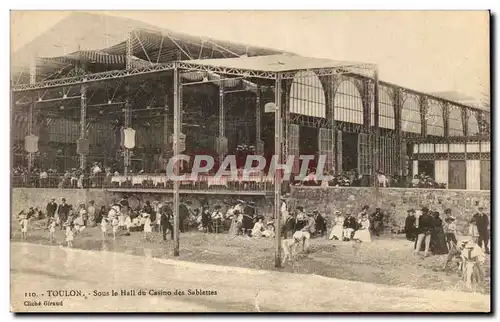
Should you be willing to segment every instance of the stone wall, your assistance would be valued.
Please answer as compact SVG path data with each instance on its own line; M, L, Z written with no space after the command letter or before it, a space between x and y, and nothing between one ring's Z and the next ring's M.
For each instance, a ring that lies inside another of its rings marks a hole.
M390 220L387 224L388 228L403 228L408 209L426 206L441 213L447 208L451 208L460 230L465 230L467 226L467 221L476 211L479 204L489 210L491 197L490 191L478 191L427 189L384 188L332 187L323 188L319 187L292 187L291 192L292 201L291 206L303 205L308 211L317 208L325 214L331 221L331 214L336 210L357 214L363 205L368 205L371 213L378 206L387 214ZM122 198L127 197L132 207L141 206L147 200L172 200L172 194L126 193L113 193L98 189L49 189L27 188L13 188L12 193L12 210L14 215L31 206L41 206L43 211L50 198L56 198L58 204L64 196L69 204L76 205L94 200L97 207L109 204ZM233 203L236 198L255 201L261 214L272 216L273 198L243 196L188 194L190 195L181 195L181 200L186 199L191 200L195 207L199 205L199 201L206 198L210 205L220 204L226 209L226 202Z
M325 188L317 187L291 187L292 207L302 205L309 210L316 208L325 213L330 219L334 210L339 210L344 213L349 212L356 214L360 212L363 205L368 205L370 213L379 207L389 216L388 228L402 229L408 209L426 206L430 209L438 211L443 214L444 209L451 208L453 216L457 217L457 225L460 231L465 231L468 226L467 221L477 210L477 206L484 206L489 213L491 196L490 191L477 191L430 189L384 188L330 187Z
M12 188L12 212L15 216L22 210L31 207L40 207L44 211L47 204L51 198L56 198L56 203L61 203L61 198L65 198L68 204L76 206L81 203L87 203L91 200L95 201L96 206L100 206L108 203L108 199L107 196L102 189L53 189L31 188Z
M126 193L110 192L100 189L53 189L31 188L12 188L12 214L16 215L22 210L31 207L40 207L44 211L47 204L51 198L56 198L56 201L59 205L62 197L66 198L68 204L75 206L82 203L88 204L89 200L94 200L97 207L117 202L123 198L127 198L132 208L141 207L147 200L152 201L156 200L161 201L171 201L173 197L172 194L132 193ZM255 197L247 196L232 196L224 194L218 195L214 194L210 195L196 194L181 194L181 200L190 200L194 207L198 207L203 198L207 200L211 206L219 203L225 212L227 208L227 204L234 204L236 198L248 201L252 200L257 203L260 213L272 215L272 205L273 199L260 196Z

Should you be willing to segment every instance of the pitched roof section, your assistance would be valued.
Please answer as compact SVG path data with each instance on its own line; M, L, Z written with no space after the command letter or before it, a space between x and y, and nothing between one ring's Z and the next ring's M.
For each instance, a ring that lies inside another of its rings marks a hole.
M284 52L284 51L212 39L205 37L194 36L170 30L160 28L138 21L130 19L84 12L73 12L67 17L17 51L12 56L14 66L28 66L34 57L59 57L80 51L101 51L112 54L125 54L127 34L131 32L135 33L137 38L143 39L147 38L158 46L162 41L165 46L176 42L182 46L190 46L212 48L221 53L221 57L233 57L246 54L250 56L261 55L271 55ZM147 52L149 48L145 48Z
M311 69L332 68L340 68L361 66L370 64L344 61L337 61L326 59L306 57L296 55L284 54L279 54L277 55L260 56L235 58L215 59L210 59L194 60L188 61L188 63L206 66L229 68L257 71L272 72L280 72Z

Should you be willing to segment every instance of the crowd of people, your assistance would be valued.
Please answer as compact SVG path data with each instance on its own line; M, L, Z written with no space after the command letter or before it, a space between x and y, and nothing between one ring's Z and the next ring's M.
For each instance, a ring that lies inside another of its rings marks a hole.
M414 188L425 188L442 189L446 189L446 184L437 182L429 175L424 172L421 173L416 175L415 174L411 182L411 187Z
M66 233L66 241L70 247L74 238L85 233L86 229L100 226L103 240L109 236L116 238L122 231L126 236L133 232L143 232L146 240L152 232L161 232L165 241L168 231L173 240L173 213L171 201L147 201L141 206L131 207L127 199L107 205L96 206L93 200L77 206L69 205L63 197L59 205L54 198L49 201L45 208L39 207L32 207L19 213L18 218L21 225L22 237L26 237L30 220L36 220L47 219L45 227L49 232L49 238L52 242L55 237L54 231L58 228ZM234 236L240 235L252 238L275 238L276 225L281 225L283 238L290 238L298 231L302 232L306 239L305 244L312 238L324 236L328 233L327 222L324 215L316 208L306 212L302 206L293 211L288 211L288 196L283 196L280 210L282 215L280 223L276 222L274 216L269 213L260 213L255 202L236 199L222 204L216 204L210 205L206 198L201 200L198 206L194 206L191 200L187 199L180 203L179 210L179 226L181 232L195 230L206 233L221 233L226 232ZM371 241L370 232L378 236L382 229L383 215L379 208L367 218L367 206L362 209L356 220L349 214L344 218L339 212L335 212L335 221L331 230L330 239L355 240L366 242ZM341 233L337 233L340 222L343 228Z
M302 244L302 252L308 252L310 239L319 237L346 242L371 243L374 236L380 236L384 230L385 216L381 208L376 208L373 212L369 212L369 206L363 206L360 212L354 215L350 212L333 211L331 225L317 208L307 211L301 206L289 209L289 195L283 195L280 207L281 221L277 222L271 213L260 213L255 202L236 199L210 205L207 198L199 200L199 204L195 206L190 198L182 200L179 207L179 223L180 233L196 230L205 233L227 233L231 236L243 236L249 238L275 238L277 225L281 226L282 246L284 254L283 261L291 260L298 245ZM43 226L48 232L48 238L51 243L56 242L72 247L74 239L85 235L90 228L100 228L102 240L112 237L114 240L119 236L129 236L133 233L141 232L145 241L151 240L152 233L160 233L164 241L170 234L170 240L174 238L172 201L147 201L134 207L130 205L127 198L98 208L93 201L75 206L68 204L63 197L58 205L52 198L45 207L32 207L19 213L18 218L23 240L27 237L31 220L47 219ZM445 209L443 219L439 212L424 207L416 210L412 209L408 210L404 230L407 239L413 242L413 252L417 255L423 252L423 256L449 254L444 269L452 262L460 262L462 271L464 263L473 263L474 271L482 273L481 266L485 259L485 253L489 255L489 217L484 211L484 207L478 207L478 211L469 221L468 237L459 240L457 231L456 218L452 216L451 209ZM56 229L64 230L65 240L57 240Z
M29 171L27 167L17 166L12 170L13 187L20 187L59 188L71 188L75 189L111 187L115 184L118 184L123 187L132 187L131 177L135 175L142 175L147 173L142 169L138 170L131 168L128 171L129 180L120 183L113 183L112 177L121 175L117 167L109 166L104 167L101 162L93 162L86 169L78 168L72 168L59 173L54 169L34 168ZM369 176L364 176L359 174L356 169L335 173L335 171L325 171L324 176L330 178L328 181L319 177L315 168L310 168L304 178L299 178L298 175L292 175L290 179L290 184L296 186L346 187L352 187L371 186L370 180ZM429 176L424 173L415 176L413 180L409 183L397 176L390 176L380 171L373 177L379 187L447 188L441 184L437 183ZM149 173L151 176L165 173L165 169L159 169L153 173ZM146 183L142 182L143 188L154 187L153 183ZM190 168L181 168L181 174L190 173ZM243 168L238 168L238 173L243 173ZM267 173L263 171L261 175L266 177Z
M423 251L423 256L428 257L430 252L434 255L440 255L449 254L443 268L444 270L448 269L450 263L455 263L459 273L470 287L473 280L480 281L484 278L484 272L482 267L485 261L485 254L490 254L489 243L490 228L489 223L489 217L484 211L484 207L478 207L477 212L470 218L469 223L468 235L458 240L458 236L456 221L450 208L444 210L445 217L443 221L438 211L432 211L425 207L419 210L409 209L405 224L406 239L413 242L413 250L416 255Z

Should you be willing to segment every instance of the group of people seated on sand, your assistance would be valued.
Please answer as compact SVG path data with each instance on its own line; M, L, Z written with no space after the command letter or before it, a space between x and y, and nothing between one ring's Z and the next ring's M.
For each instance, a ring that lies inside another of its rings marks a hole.
M365 242L372 242L372 235L379 236L383 229L384 214L380 208L376 208L372 214L368 215L369 206L366 205L362 207L361 212L355 217L350 213L346 213L345 217L340 211L334 211L334 221L333 226L330 232L329 239L334 240Z

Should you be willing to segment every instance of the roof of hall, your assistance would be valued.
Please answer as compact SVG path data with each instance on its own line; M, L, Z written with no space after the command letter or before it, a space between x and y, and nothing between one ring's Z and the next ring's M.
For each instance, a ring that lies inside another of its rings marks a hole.
M339 61L321 58L305 57L296 55L284 54L278 54L274 55L258 56L248 57L213 59L207 59L191 60L187 63L198 65L217 67L230 68L246 70L273 72L278 72L302 70L326 68L336 68L354 66L367 65L369 64L364 63L344 61Z

